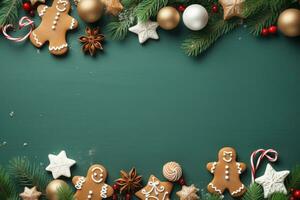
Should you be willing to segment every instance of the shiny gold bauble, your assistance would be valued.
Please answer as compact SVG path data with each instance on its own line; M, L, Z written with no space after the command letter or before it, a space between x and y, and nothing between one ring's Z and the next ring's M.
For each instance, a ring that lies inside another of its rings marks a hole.
M99 0L80 0L77 5L77 8L78 14L82 19L84 21L88 23L92 23L98 21L101 17L103 13L104 6L102 2Z
M170 30L176 28L180 21L180 15L178 11L174 8L169 6L167 6L160 9L157 15L157 21L160 27L166 30Z
M278 27L281 32L285 35L291 37L293 37L300 36L300 10L296 9L287 9L281 13L278 19Z
M59 179L55 180L54 180L49 183L46 188L46 195L47 199L52 200L58 200L57 193L59 188L63 187L67 187L67 183L61 180L57 180Z

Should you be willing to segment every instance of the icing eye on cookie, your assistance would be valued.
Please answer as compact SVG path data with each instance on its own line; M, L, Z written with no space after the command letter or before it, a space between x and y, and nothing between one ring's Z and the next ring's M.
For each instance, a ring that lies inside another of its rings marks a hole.
M232 161L232 157L233 153L230 151L231 152L224 151L223 154L223 160L228 163Z
M101 183L103 180L103 169L99 167L94 167L92 170L92 174L91 176L92 180L96 183Z

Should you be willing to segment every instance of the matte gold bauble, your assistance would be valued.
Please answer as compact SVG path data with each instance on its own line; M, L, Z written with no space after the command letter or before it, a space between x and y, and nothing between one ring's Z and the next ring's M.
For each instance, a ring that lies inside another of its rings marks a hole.
M101 17L103 13L103 9L104 7L103 3L99 0L80 0L77 5L77 8L78 14L82 19L84 21L88 23L92 23L98 21Z
M287 9L281 13L278 19L278 27L281 32L285 35L291 37L293 37L300 36L300 10L296 9Z
M180 21L180 15L178 11L175 8L168 6L160 9L157 16L157 21L160 27L166 30L170 30L176 28Z
M58 200L57 193L59 188L63 187L67 187L67 183L61 180L57 180L59 179L55 180L54 180L49 183L46 188L46 195L47 199L52 200Z

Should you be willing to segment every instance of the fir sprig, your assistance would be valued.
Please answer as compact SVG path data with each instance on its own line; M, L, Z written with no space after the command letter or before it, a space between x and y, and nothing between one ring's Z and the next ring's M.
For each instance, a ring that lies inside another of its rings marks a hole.
M67 185L65 186L61 186L63 187L58 188L57 196L58 198L56 199L61 200L75 200L74 193L72 189Z
M223 35L224 35L231 31L238 26L238 23L234 20L233 22L232 20L226 21L219 19L219 20L213 23L208 24L203 31L200 32L195 34L189 38L183 41L182 46L183 49L185 53L189 56L197 56L202 53L206 50L218 39Z
M263 190L261 186L256 183L252 183L243 197L242 200L263 200L264 198L263 194Z
M273 200L288 200L288 196L282 193L275 193L268 199Z
M7 199L11 198L15 195L16 191L13 182L8 173L4 168L0 166L0 199Z
M287 179L287 185L288 189L300 189L300 165L298 165L294 167L290 173L290 174Z
M167 5L168 1L169 0L144 0L140 2L136 9L136 13L138 20L145 21L147 21L150 17L154 16L158 13L159 9Z
M18 18L18 8L19 8L21 4L19 0L2 0L0 3L0 27L2 27L7 24L13 24L17 22Z
M22 187L26 187L24 186L31 187L36 186L40 192L41 191L44 195L45 193L45 188L46 188L49 181L48 177L46 176L45 171L40 168L40 166L33 164L27 159L22 157L18 157L10 161L9 165L9 169L10 173L14 175L14 178L18 184Z

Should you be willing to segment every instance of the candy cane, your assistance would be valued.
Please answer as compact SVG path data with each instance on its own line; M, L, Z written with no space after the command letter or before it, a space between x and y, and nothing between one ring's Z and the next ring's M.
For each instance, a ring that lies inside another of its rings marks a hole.
M8 24L3 27L2 32L5 37L9 40L16 42L21 42L27 39L30 35L34 28L34 21L33 21L29 18L26 16L25 16L20 19L18 25L19 23L19 29L22 29L23 27L30 26L30 30L29 31L25 36L21 37L13 37L8 34L7 31L10 28L14 29L14 26L12 24Z
M251 167L252 183L254 183L255 179L256 170L257 170L263 158L266 157L270 162L274 162L277 161L278 157L278 152L272 149L264 150L266 149L259 149L255 151L251 154L250 163L251 161ZM256 156L256 155L260 154L260 156L258 157L256 165L254 164L254 160Z

